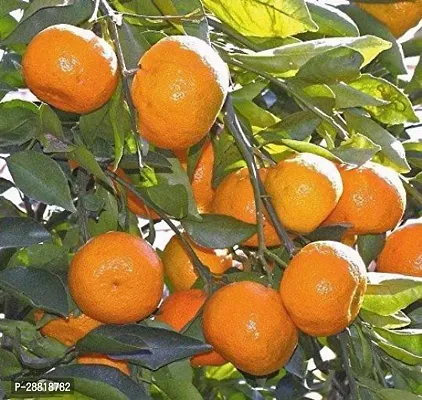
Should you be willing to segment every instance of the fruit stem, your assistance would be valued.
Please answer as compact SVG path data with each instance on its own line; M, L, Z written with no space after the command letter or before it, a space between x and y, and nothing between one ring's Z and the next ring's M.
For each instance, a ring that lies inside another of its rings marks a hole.
M203 281L205 286L204 288L208 294L211 289L212 277L208 270L200 260L190 244L176 226L167 215L158 208L147 198L137 191L135 187L121 178L115 173L107 169L103 172L125 188L131 192L149 208L151 208L171 229L178 237L182 246L190 258L199 276Z
M353 400L359 399L358 395L358 391L356 381L354 377L348 352L347 347L348 338L349 334L347 327L343 332L337 335L340 342L341 352L341 356L345 370L348 380L350 391L350 398Z
M132 100L130 89L128 69L127 69L117 27L118 22L117 14L108 3L107 0L100 0L99 8L104 15L108 17L108 24L110 31L110 35L114 44L116 49L116 53L120 69L120 72L123 86L124 96L130 112L130 119L132 132L135 137L138 149L138 156L140 169L143 167L142 153L141 144L139 140L137 124L137 113Z
M253 148L245 134L242 128L235 112L230 93L227 97L224 108L225 120L228 128L231 132L242 155L247 164L250 173L250 177L254 192L257 213L258 235L259 242L258 257L261 261L265 260L264 254L266 249L265 244L265 240L263 230L263 204L265 206L278 235L284 244L291 258L296 250L294 245L280 221L269 197L266 192L259 175L257 166L253 157Z

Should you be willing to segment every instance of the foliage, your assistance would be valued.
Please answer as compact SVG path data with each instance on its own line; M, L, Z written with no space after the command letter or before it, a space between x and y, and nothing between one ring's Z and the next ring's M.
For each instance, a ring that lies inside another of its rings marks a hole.
M234 108L226 107L211 132L216 156L213 178L215 187L230 172L244 166L247 160L232 123L237 120L249 151L253 145L259 162L269 157L277 161L294 152L311 152L331 160L360 165L371 159L399 172L409 195L405 219L422 217L422 145L416 109L422 102L422 59L409 82L403 79L406 57L422 55L420 34L401 45L386 28L352 6L333 7L311 0L230 0L125 0L101 1L97 11L94 1L33 0L0 0L0 102L0 150L14 182L0 178L0 308L6 315L0 322L1 342L0 355L0 395L10 396L10 380L22 377L74 378L76 392L72 398L125 399L297 399L314 391L326 398L395 399L417 399L422 393L422 279L369 272L369 285L359 317L344 334L326 338L312 338L303 334L291 360L279 373L265 377L246 376L232 366L191 368L187 359L207 348L196 320L183 335L149 319L133 325L100 327L69 348L41 335L31 316L34 309L43 309L52 317L79 311L68 293L66 275L70 258L87 238L115 229L140 234L153 244L157 238L156 221L139 220L127 209L125 189L133 190L176 231L181 225L196 243L209 248L231 248L247 266L243 272L230 268L222 281L253 280L277 286L290 255L287 247L266 249L265 258L275 264L273 273L268 273L257 251L243 251L239 243L256 233L256 227L233 218L198 213L187 173L172 152L148 147L133 129L134 112L125 92L125 83L130 83L130 72L144 52L165 35L190 34L211 42L230 67L233 83L230 98ZM120 44L127 70L119 87L108 103L94 112L80 116L59 111L17 92L25 87L20 64L26 45L40 30L62 22L92 29L108 41ZM108 367L74 364L77 352L106 352L131 363L131 378ZM384 235L365 235L358 238L357 247L368 266L376 258L384 243ZM340 241L346 227L339 226L319 229L294 241L297 247L320 238ZM107 167L114 163L129 172L134 184L121 183ZM189 172L198 160L198 145L189 150ZM212 278L206 269L200 272L197 287L205 284ZM80 167L72 171L66 161L75 160ZM10 193L21 195L22 201L10 201ZM20 21L12 16L23 10Z

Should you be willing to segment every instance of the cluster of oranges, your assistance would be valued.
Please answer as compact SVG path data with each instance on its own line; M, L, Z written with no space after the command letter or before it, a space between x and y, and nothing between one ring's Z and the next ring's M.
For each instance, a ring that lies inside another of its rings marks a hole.
M340 333L357 317L366 287L366 268L358 253L350 246L335 241L320 241L307 244L292 259L283 275L279 291L255 282L241 281L221 287L208 297L204 291L192 287L199 276L177 237L172 238L160 257L145 240L123 232L109 232L93 238L78 250L71 262L68 278L70 293L82 314L53 320L42 326L41 332L70 346L100 324L120 324L135 323L149 317L159 307L156 317L179 332L197 315L201 315L204 337L215 349L191 358L192 365L220 365L228 361L245 372L256 375L266 375L279 369L288 361L297 344L299 330L314 336L326 336ZM402 218L406 204L406 195L398 175L389 168L370 162L358 167L336 164L315 154L303 153L286 158L275 166L260 169L259 173L280 220L293 235L306 235L321 226L349 223L348 236L381 233L394 229ZM229 86L229 69L210 46L197 39L185 36L164 38L142 56L132 86L132 98L138 114L140 132L152 145L172 150L186 169L186 149L205 137L220 111ZM28 87L41 99L62 110L79 113L91 112L109 100L117 86L117 59L110 45L89 31L66 25L57 25L42 31L30 43L23 59L23 72ZM214 160L213 146L208 140L203 149L191 181L194 196L201 212L229 215L249 223L256 224L256 209L251 182L246 168L229 173L215 190L211 185ZM403 246L409 236L420 234L422 224L416 223L396 230L389 238L378 262L380 271L421 274L421 244ZM233 265L229 253L200 247L185 236L200 259L213 274L220 275ZM79 357L79 363L104 363L129 374L128 364L95 353ZM154 219L159 217L129 192L128 207L136 214ZM280 241L268 215L264 215L265 246L280 246ZM174 292L161 303L165 275ZM255 247L259 244L255 235L239 245ZM130 180L123 170L117 170L123 180Z

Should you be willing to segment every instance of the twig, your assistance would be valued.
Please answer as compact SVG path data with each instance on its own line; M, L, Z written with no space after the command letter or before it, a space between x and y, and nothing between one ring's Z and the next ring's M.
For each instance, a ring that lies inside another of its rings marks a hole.
M120 178L118 175L111 171L105 170L105 174L109 176L118 183L131 192L148 207L154 210L156 214L160 216L160 217L173 231L178 237L182 246L187 253L192 262L200 277L204 282L207 292L210 288L211 279L211 275L200 260L190 244L183 234L179 230L174 224L171 220L163 211L158 208L139 192L137 191L135 187L126 181Z
M78 218L80 225L80 234L81 242L85 243L89 240L88 223L88 219L86 210L83 203L83 199L86 193L86 189L89 179L90 179L88 173L81 168L78 169L76 184L77 182L77 187L78 199L77 204Z
M348 353L347 344L348 337L349 335L347 327L346 330L341 333L337 335L340 342L341 351L341 355L346 374L348 379L350 391L350 395L352 400L358 400L358 391L356 381L354 377Z
M287 267L287 263L285 262L279 257L275 254L269 250L268 249L264 252L266 256L277 264L284 269Z
M108 16L108 23L110 31L110 34L116 49L116 53L120 68L125 99L129 108L130 114L131 129L136 137L136 142L138 146L138 152L139 164L142 169L143 166L142 153L138 135L137 118L137 112L132 100L129 82L129 77L131 73L127 69L117 27L117 18L118 14L112 9L106 0L100 0L99 8L104 15Z

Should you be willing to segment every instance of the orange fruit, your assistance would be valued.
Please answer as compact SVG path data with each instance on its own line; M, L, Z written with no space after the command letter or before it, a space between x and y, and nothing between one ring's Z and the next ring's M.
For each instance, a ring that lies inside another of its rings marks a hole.
M358 239L358 236L353 234L350 234L346 232L342 237L340 242L350 247L353 247L356 243Z
M41 100L63 111L78 113L82 114L91 112L100 107L108 101L117 87L118 79L117 58L111 46L103 39L95 35L92 31L65 24L61 24L48 27L36 35L29 44L24 54L22 64L24 80L30 90Z
M125 189L127 200L127 205L130 211L134 214L142 218L147 219L154 219L152 220L160 219L160 216L151 209L144 204L132 191ZM129 183L132 183L129 177L122 168L118 168L115 172L120 178Z
M110 324L120 324L136 322L146 317L155 310L161 298L163 289L163 267L160 259L152 247L145 240L123 232L109 232L94 237L77 251L72 260L69 270L68 279L71 295L80 309L87 315L99 321Z
M385 245L378 259L376 270L380 272L394 273L408 275L418 277L422 277L422 219L419 218L393 231L386 240Z
M179 332L191 321L193 320L207 299L206 293L204 291L197 289L188 289L190 290L181 291L173 293L165 299L161 305L156 318L158 321L164 322L175 330ZM191 359L191 366L220 366L227 362L214 350L208 352L193 356Z
M334 163L322 157L309 153L300 153L291 158L286 159L278 163L276 167L269 169L264 185L272 200L275 209L280 220L287 229L301 233L309 233L315 230L325 219L335 207L341 195L343 188L341 177Z
M112 359L107 356L102 354L92 353L86 353L77 357L77 362L80 364L95 364L104 365L119 369L123 373L130 376L130 370L127 362L122 360L116 360Z
M338 242L330 241L318 241L306 245L290 262L282 278L280 288L281 297L288 313L297 327L308 335L315 336L327 336L339 333L352 323L360 309L367 284L365 264L358 253L350 247Z
M257 224L255 202L253 190L248 169L244 167L226 176L216 189L213 201L212 208L213 213L231 216L246 223ZM280 240L266 213L264 215L264 232L265 242L267 246L275 246L280 244ZM256 233L242 244L246 246L258 246L258 237ZM268 168L260 168L259 173L262 182L266 181L268 174Z
M287 313L281 301L279 294L274 289L266 287L256 282L243 281L230 284L216 291L205 305L203 316L203 329L205 338L214 348L221 355L239 369L253 375L266 375L278 370L288 362L297 344L298 334L297 330Z
M161 256L166 276L171 284L174 291L178 291L190 289L198 278L198 275L190 258L182 246L177 236L173 236L165 247ZM212 273L217 274L223 274L232 264L232 257L225 252L218 251L200 246L190 241L191 246L203 264L209 268ZM184 238L188 239L187 234Z
M187 148L201 140L208 132L213 124L223 104L229 85L229 72L227 66L213 49L205 42L197 38L189 36L169 36L161 40L150 48L141 58L139 62L140 68L134 78L132 86L132 96L134 104L139 113L140 134L153 145L168 149L182 149Z
M343 193L337 205L324 223L325 225L343 223L348 223L353 226L347 232L350 234L373 234L385 232L394 228L399 222L403 215L406 205L406 194L402 183L397 173L391 169L375 163L369 162L357 168L349 168L345 166L340 166L339 169L343 182Z
M414 1L397 1L373 3L363 2L358 2L354 3L385 25L393 34L396 38L400 37L410 29L418 24L422 18L422 0L416 0Z
M212 186L212 182L214 162L214 152L212 142L208 141L204 146L201 154L197 162L191 181L191 185L195 201L199 212L202 213L207 213L211 212L214 193L214 190ZM174 151L176 155L184 168L187 169L187 150Z
M72 346L80 339L84 337L87 333L101 325L101 322L95 320L84 314L74 317L72 313L66 318L59 318L51 320L44 325L39 331L45 336L51 337L57 340L67 346ZM40 321L44 314L42 310L37 310L34 315L34 317L36 322Z

